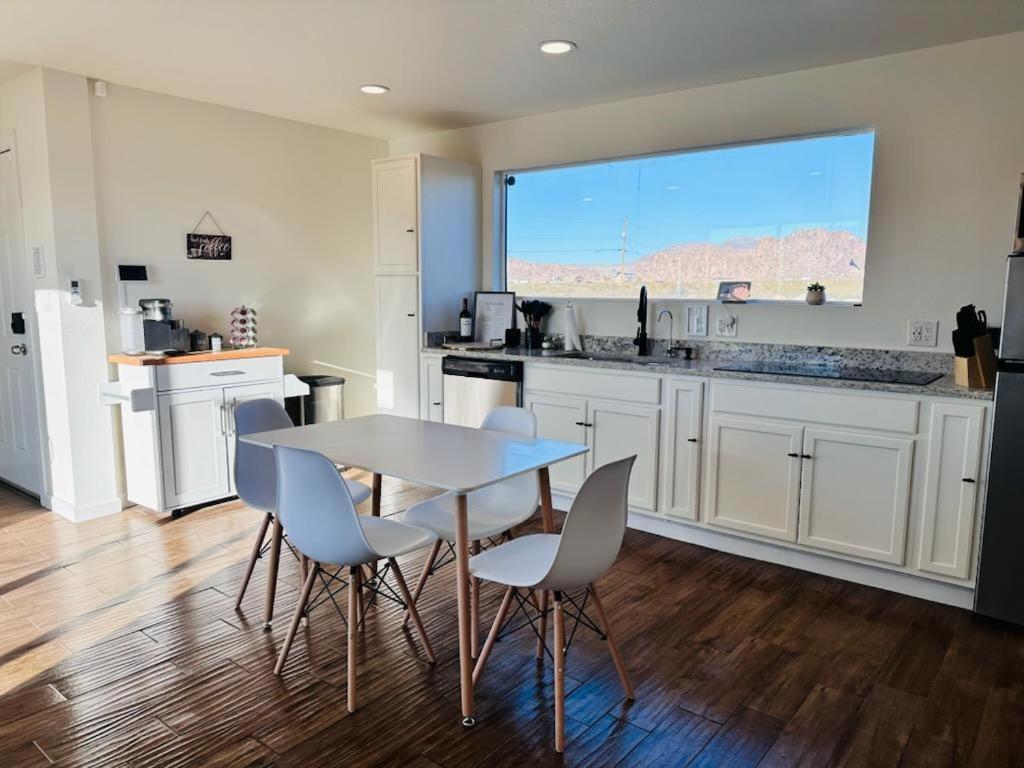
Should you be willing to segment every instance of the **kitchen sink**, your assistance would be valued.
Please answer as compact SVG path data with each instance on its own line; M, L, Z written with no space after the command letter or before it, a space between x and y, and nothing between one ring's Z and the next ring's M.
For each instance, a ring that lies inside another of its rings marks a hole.
M573 359L600 362L607 362L626 363L644 366L672 365L672 361L667 359L652 358L635 355L625 355L595 354L579 351L562 353L559 357L567 359Z

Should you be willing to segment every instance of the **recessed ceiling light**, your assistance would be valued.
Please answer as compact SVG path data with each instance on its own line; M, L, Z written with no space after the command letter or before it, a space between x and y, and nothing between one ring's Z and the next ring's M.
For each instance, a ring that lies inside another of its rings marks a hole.
M390 88L386 86L377 84L368 84L360 86L359 90L365 94L376 95L380 95L387 94L390 90Z
M539 48L543 53L553 55L559 55L571 52L578 47L574 42L566 40L550 40L539 43Z

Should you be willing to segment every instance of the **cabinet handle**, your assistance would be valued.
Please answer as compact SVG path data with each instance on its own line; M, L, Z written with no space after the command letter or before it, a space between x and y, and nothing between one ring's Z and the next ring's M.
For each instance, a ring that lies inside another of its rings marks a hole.
M414 233L414 229L410 228L408 229L406 229L406 233Z
M415 313L407 313L407 317L408 317L412 318L416 316Z
M433 402L432 405L435 406L440 406L443 404L440 402Z
M963 478L962 482L967 483L975 484L976 480L972 478Z
M791 452L786 455L791 458L800 458L800 454Z
M584 423L584 425L582 426L589 427L593 427L593 424L591 423Z
M209 373L211 376L220 377L241 375L245 375L245 371L239 370L230 370L228 371L218 371Z
M226 421L226 406L222 404L220 407L221 415L221 432L222 436L227 436Z
M579 422L575 422L575 425L580 426L586 426L586 424L584 422L580 421Z
M813 457L809 454L802 454L801 457L803 459L811 460Z
M687 442L691 443L695 443L694 444L698 442L698 439L696 438L689 438L688 437Z

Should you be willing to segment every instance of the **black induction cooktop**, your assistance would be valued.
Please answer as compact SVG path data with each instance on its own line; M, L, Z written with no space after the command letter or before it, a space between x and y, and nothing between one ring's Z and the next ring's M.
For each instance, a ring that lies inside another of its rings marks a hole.
M930 372L866 368L824 364L809 364L760 361L730 363L716 366L715 370L789 376L913 385L926 385L940 378L943 374Z

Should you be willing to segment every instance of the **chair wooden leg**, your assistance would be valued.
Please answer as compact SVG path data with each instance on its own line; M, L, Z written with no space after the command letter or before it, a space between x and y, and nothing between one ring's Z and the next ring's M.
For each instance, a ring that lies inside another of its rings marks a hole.
M439 539L433 545L428 555L418 581L412 593L411 604L415 604L418 600L420 596L441 548L443 541ZM410 613L407 609L403 618L403 627L406 626L410 618Z
M589 587L603 632L606 636L610 652L624 691L628 700L634 700L635 694L622 656L603 605L594 583Z
M358 606L361 589L360 566L350 567L348 590L347 681L347 708L350 713L356 710L357 702L356 689L357 667L357 636Z
M472 681L475 686L479 678L496 641L499 632L507 616L512 601L515 588L510 586L506 591L495 618L490 631L480 652L473 673Z
M554 609L553 613L554 633L553 651L554 661L555 734L555 751L561 754L564 750L565 731L564 722L564 661L565 627L561 593L556 591L554 595Z
M239 592L235 604L237 610L241 604L248 585L265 539L267 530L273 518L272 513L266 513L262 523L257 537L251 552L246 572L243 578Z
M547 614L549 595L548 591L542 589L540 600L539 635L536 645L536 659L543 662L544 656L544 651L547 627Z
M471 618L471 655L474 659L478 657L478 650L480 646L479 635L480 579L471 576L470 612ZM471 557L480 553L481 549L480 540L472 541L471 548Z
M264 628L267 629L271 626L276 592L276 587L280 557L281 546L283 535L283 529L279 517L274 515L268 570L268 577L265 607Z
M319 569L319 565L315 564L306 577L302 591L290 626L283 645L274 671L275 676L281 674L298 628L315 582L315 578Z
M410 594L404 577L397 563L396 559L393 556L389 561L402 597L408 605L408 611L422 641L428 659L431 663L435 663L435 657L424 626Z

